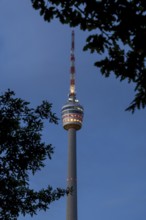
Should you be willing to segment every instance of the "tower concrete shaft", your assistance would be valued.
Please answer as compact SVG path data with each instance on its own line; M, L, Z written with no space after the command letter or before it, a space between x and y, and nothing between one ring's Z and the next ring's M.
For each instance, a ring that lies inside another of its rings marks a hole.
M71 188L72 188L72 193L67 196L67 213L66 220L77 220L77 167L76 150L76 131L74 128L70 128L68 131L68 169L67 182L67 186Z

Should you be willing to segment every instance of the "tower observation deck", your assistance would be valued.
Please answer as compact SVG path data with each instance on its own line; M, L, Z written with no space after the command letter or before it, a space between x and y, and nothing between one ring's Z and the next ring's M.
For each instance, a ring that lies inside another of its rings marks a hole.
M68 131L68 166L67 183L67 187L72 187L73 191L70 195L67 196L67 213L66 220L77 220L77 171L76 150L76 131L80 129L81 129L82 125L83 117L83 108L80 104L78 100L76 99L75 84L75 66L74 45L74 31L72 31L71 51L71 55L70 78L70 89L69 96L67 102L62 108L62 116L63 128Z

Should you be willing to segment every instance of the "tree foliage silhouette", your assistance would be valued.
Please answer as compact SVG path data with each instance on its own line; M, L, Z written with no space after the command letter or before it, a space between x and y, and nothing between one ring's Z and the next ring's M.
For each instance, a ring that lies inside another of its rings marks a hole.
M100 69L103 76L108 77L113 74L122 81L127 79L129 83L133 83L135 86L135 96L129 107L126 109L133 113L136 109L145 108L146 106L146 65L145 67L146 50L146 1L142 0L70 0L31 0L34 9L39 10L41 16L43 16L44 20L49 22L54 19L59 19L61 23L68 24L72 27L79 26L81 30L90 32L85 44L84 50L90 50L91 53L97 53L98 59L95 65Z
M15 98L15 93L9 90L0 96L0 219L7 220L16 220L20 214L28 214L32 215L36 214L37 210L46 210L49 206L50 203L58 199L66 194L67 190L59 189L61 188L53 189L50 185L45 189L41 189L40 191L36 191L30 188L29 184L30 174L34 175L37 171L42 169L45 165L45 161L48 157L50 160L53 153L53 148L51 144L45 144L41 139L42 132L44 125L44 120L49 120L49 122L57 124L58 120L55 114L51 112L52 105L45 101L39 106L35 108L30 108L29 103L19 98Z

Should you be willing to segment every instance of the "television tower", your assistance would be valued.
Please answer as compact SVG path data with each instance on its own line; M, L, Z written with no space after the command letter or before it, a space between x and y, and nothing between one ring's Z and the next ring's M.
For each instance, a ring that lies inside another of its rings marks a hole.
M74 31L72 31L71 48L71 53L70 60L71 58L70 75L70 88L68 100L66 104L62 107L62 114L63 128L68 131L68 166L67 183L67 187L73 188L72 189L72 193L67 196L67 213L66 220L77 220L77 170L76 149L76 131L80 129L81 129L82 125L83 115L83 107L78 103L80 102L76 99L75 84L75 66L74 45Z

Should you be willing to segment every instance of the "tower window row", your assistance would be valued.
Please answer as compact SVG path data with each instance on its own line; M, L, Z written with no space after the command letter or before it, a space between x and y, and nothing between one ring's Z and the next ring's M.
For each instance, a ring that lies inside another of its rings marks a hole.
M64 124L66 122L75 122L82 123L82 121L78 119L72 118L67 118L63 119Z
M73 109L75 110L70 109L72 110L67 109L65 110L64 111L63 109L62 114L69 113L76 113L83 114L83 112L78 110Z
M62 117L64 118L70 117L73 118L77 118L82 119L83 118L82 115L76 114L67 114Z

